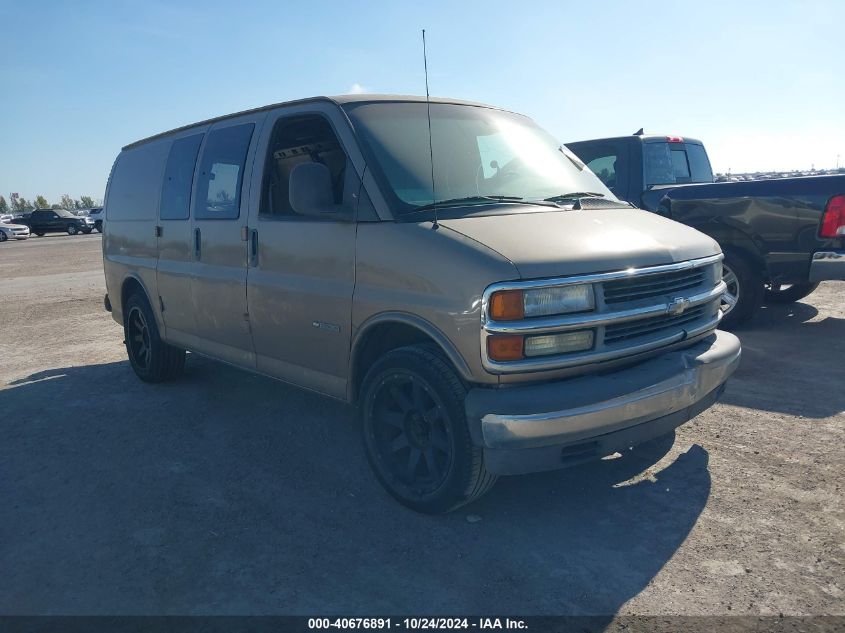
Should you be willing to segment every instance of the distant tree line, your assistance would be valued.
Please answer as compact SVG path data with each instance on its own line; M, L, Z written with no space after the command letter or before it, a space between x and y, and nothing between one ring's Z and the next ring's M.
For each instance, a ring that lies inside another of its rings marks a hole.
M0 195L0 214L28 212L38 208L48 208L72 210L85 209L93 208L101 205L93 197L87 196L82 196L77 200L66 194L61 196L60 202L51 204L44 196L40 195L36 196L32 202L23 197L11 198L8 202L4 196Z

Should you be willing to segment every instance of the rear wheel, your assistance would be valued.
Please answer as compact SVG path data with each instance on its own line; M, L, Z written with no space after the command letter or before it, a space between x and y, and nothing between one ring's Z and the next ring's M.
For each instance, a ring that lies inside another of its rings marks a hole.
M4 242L7 241L8 238L5 232L0 231L0 242Z
M447 512L479 498L491 488L497 478L485 469L482 449L472 445L464 409L465 387L446 359L434 347L414 345L391 351L376 362L367 374L362 384L359 411L366 455L379 481L392 496L404 505L419 512L434 514Z
M766 303L785 304L796 302L806 297L816 290L820 283L803 282L803 283L789 285L773 284L767 285L765 289L764 299Z
M74 225L69 225L67 229L67 233L72 236L77 234L78 232L78 228Z
M135 293L127 300L124 313L125 342L128 356L133 369L141 380L152 383L161 382L175 378L182 372L185 362L185 351L172 346L161 340L153 313L145 296L140 293Z
M730 249L724 251L725 258L723 262L723 280L728 288L723 296L721 306L723 316L720 327L727 330L734 328L749 320L756 312L762 302L764 288L761 274L757 268L753 266L748 257L740 251Z
M39 237L42 237L46 234L43 232L35 231L34 234Z

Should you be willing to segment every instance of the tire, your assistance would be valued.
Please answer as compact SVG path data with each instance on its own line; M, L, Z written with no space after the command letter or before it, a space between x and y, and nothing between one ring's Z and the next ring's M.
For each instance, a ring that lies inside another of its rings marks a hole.
M435 346L415 345L390 351L373 364L362 383L358 408L365 452L378 481L398 502L418 512L429 514L445 513L481 497L493 486L497 477L486 470L482 449L473 445L467 424L464 407L466 388L450 364Z
M737 327L746 322L756 313L762 303L764 287L761 273L751 262L749 257L740 251L732 249L724 249L723 272L723 280L729 286L722 303L723 317L720 324L721 329L730 330Z
M127 354L131 365L137 376L144 382L157 383L173 379L180 375L184 368L186 355L185 351L167 344L161 340L153 312L145 296L138 292L131 295L124 308L124 332Z
M34 232L35 235L39 237L42 237L46 234L43 232Z
M764 302L772 304L787 304L796 302L806 297L816 290L820 283L803 282L803 283L788 285L767 285L764 294Z
M76 226L74 225L69 225L67 229L67 233L72 236L77 234L78 230Z
M103 231L102 222L99 222L99 221L95 224L95 228L99 233L103 233Z
M93 229L83 229L82 232L83 233L86 235L87 235L91 234Z
M5 232L0 231L0 243L4 242L8 240L8 236L5 233Z

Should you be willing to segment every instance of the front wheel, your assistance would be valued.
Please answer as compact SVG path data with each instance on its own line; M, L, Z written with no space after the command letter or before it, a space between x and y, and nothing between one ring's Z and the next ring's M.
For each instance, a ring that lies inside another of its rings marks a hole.
M135 293L127 300L124 312L124 330L126 348L130 363L137 376L143 381L153 383L161 382L175 378L184 370L186 352L161 341L154 315L145 296L140 293Z
M78 230L76 226L72 225L67 228L67 233L72 236L77 234Z
M473 445L467 424L464 407L466 389L452 367L435 347L415 345L394 350L379 359L368 372L362 384L359 412L366 455L380 483L400 503L419 512L433 514L448 512L474 500L486 493L496 481L496 476L486 471L482 449Z
M762 277L758 269L751 263L750 258L743 253L731 249L724 251L723 270L723 280L727 287L721 303L721 308L723 316L720 327L726 330L732 329L748 321L756 312L762 302L764 287Z
M5 232L0 231L0 243L7 241L8 238Z
M794 303L806 297L816 290L820 283L805 282L791 285L771 284L766 286L765 290L764 299L766 303L783 304Z

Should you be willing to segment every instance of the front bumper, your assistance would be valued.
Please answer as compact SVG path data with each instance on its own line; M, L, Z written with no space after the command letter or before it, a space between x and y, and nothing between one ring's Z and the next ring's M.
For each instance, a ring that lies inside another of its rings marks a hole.
M810 266L809 279L810 282L818 282L830 280L845 280L845 251L821 251L813 254Z
M628 448L673 430L711 405L720 395L726 381L738 366L741 354L740 341L730 333L717 331L691 347L671 352L631 367L603 375L591 375L558 382L496 390L480 388L472 389L467 396L466 412L474 442L484 448L487 470L499 474L516 474L556 469Z

